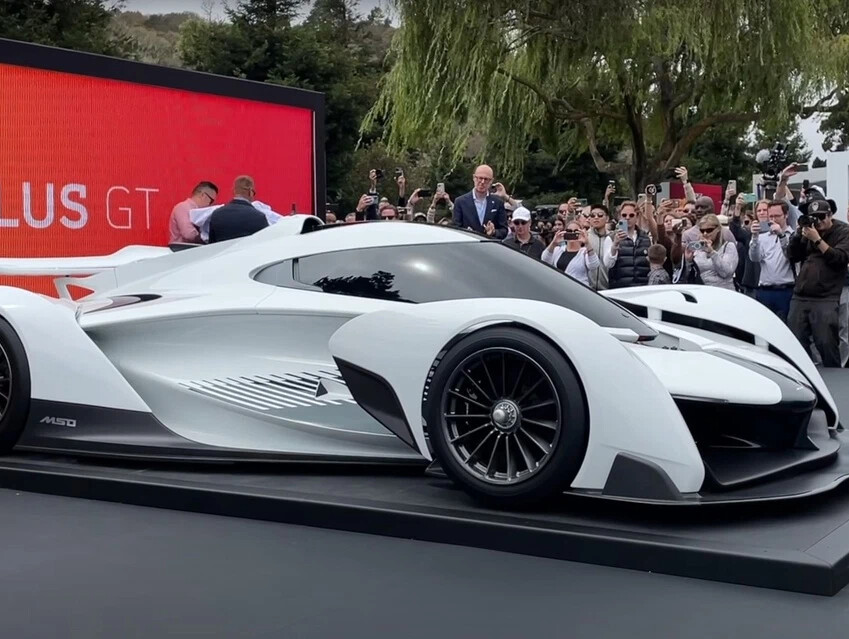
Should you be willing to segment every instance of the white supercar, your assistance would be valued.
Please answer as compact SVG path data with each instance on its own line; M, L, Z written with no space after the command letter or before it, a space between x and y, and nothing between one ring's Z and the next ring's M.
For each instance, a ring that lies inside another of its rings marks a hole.
M535 503L562 492L650 502L697 503L780 498L820 492L838 484L845 475L833 472L840 445L836 405L818 371L791 332L768 309L744 295L705 286L640 287L596 293L553 268L478 235L438 226L381 222L325 227L317 217L294 215L248 238L183 250L132 246L107 257L0 259L0 275L53 275L60 299L0 286L0 449L190 461L300 461L423 465L439 469L473 496L507 508ZM76 302L67 295L69 283L92 291Z

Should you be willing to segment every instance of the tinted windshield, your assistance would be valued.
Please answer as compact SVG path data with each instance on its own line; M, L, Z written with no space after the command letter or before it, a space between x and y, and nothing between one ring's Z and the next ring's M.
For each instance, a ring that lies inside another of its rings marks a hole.
M496 242L477 242L354 249L299 258L295 267L295 280L330 293L416 303L461 299L493 297L519 298L553 303L571 309L605 327L629 329L644 337L654 336L655 332L630 312L556 269Z

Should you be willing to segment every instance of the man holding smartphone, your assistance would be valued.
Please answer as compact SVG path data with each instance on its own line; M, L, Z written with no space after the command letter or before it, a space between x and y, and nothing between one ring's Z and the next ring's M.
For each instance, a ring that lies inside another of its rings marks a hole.
M647 285L650 266L648 255L648 250L652 243L651 239L646 231L639 228L637 224L638 212L637 203L630 201L625 201L619 208L619 220L610 245L603 258L603 265L608 269L609 285L611 289Z
M749 260L760 265L758 286L755 292L756 299L770 309L786 323L788 318L795 280L795 276L790 262L786 255L786 251L792 231L787 227L788 204L783 201L775 200L768 203L768 220L756 220L750 225L751 240L749 244L748 254Z

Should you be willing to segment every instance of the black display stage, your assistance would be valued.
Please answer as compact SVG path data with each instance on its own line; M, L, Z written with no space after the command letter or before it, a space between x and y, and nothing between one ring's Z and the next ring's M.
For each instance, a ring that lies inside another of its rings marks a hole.
M21 454L0 458L0 487L12 489L298 524L468 546L624 568L823 595L834 595L849 582L849 485L815 497L754 505L646 506L567 496L547 510L530 513L509 513L481 508L447 480L424 476L420 469L339 470L316 469L223 465L187 468L174 465L121 463ZM826 378L845 415L849 415L849 371L830 372ZM846 440L839 464L849 466L849 436Z

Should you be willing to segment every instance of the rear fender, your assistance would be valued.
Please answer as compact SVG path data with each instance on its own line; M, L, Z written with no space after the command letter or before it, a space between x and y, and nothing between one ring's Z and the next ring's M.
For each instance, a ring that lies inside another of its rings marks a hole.
M590 320L566 308L542 302L513 299L475 299L414 305L362 315L341 326L330 339L330 349L358 402L364 403L356 391L359 374L368 374L390 386L409 431L399 433L399 419L371 410L373 415L425 457L432 459L426 440L422 403L428 378L435 361L456 337L491 325L512 324L526 327L546 337L568 358L576 370L583 386L589 411L590 433L584 463L572 484L573 488L602 489L617 454L623 451L654 462L664 469L681 493L698 492L704 479L704 468L692 437L672 398L656 375L618 339Z
M80 327L76 318L76 304L43 296L18 288L0 286L0 315L14 328L24 345L30 369L32 399L149 412L149 408L107 358Z

